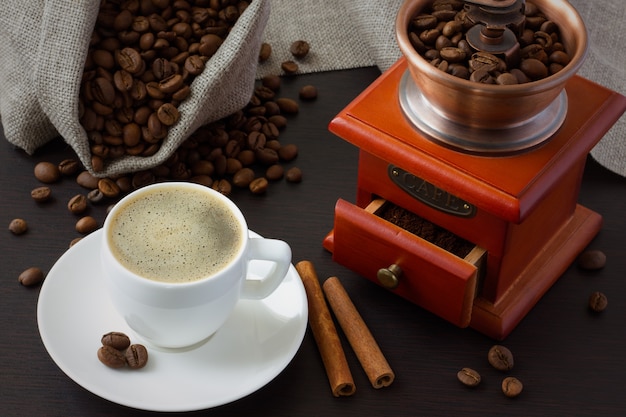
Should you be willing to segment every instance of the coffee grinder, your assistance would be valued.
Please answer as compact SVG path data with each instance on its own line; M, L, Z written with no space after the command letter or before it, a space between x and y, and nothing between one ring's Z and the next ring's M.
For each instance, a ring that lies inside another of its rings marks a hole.
M561 39L572 59L562 70L541 80L515 85L483 85L445 73L418 54L409 40L408 29L412 18L433 0L407 0L400 8L396 22L396 37L403 56L329 123L329 131L359 148L356 205L339 198L335 208L333 228L322 243L334 260L390 291L458 326L472 328L498 340L505 338L563 273L600 230L603 217L577 203L587 154L626 110L626 97L576 75L587 50L586 28L577 12L566 0L537 0L533 2L546 17L560 26ZM508 61L519 60L519 47L515 33L524 22L524 0L474 0L464 2L465 13L472 13L476 24L465 36L476 51L487 51ZM391 207L410 217L410 223L425 222L428 228L465 244L465 252L456 253L401 226L380 214Z

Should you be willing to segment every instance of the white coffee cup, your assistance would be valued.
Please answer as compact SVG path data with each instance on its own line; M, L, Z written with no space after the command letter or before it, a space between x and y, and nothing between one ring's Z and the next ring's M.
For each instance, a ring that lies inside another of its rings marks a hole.
M251 237L243 214L229 198L205 186L182 182L168 182L146 186L131 193L118 202L109 213L103 226L101 260L105 278L112 302L132 330L149 344L167 348L187 347L205 340L219 329L228 319L239 299L262 299L271 294L280 284L286 275L291 263L291 250L288 244L280 240ZM276 266L262 279L248 277L248 265L253 260L272 261ZM215 261L211 248L214 237L219 235L214 253L221 256L226 252L228 256ZM212 266L214 262L222 262L222 266ZM219 213L220 219L212 220Z

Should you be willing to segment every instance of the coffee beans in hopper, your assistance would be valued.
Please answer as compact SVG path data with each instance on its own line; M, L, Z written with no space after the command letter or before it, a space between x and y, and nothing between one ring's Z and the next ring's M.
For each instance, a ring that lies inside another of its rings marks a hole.
M467 16L463 1L451 0L435 1L414 17L408 30L411 44L420 55L434 66L451 75L479 83L508 85L525 83L545 78L560 71L571 59L561 41L561 35L556 23L547 19L534 3L526 1L524 12L525 16L524 29L517 37L520 47L520 62L516 65L488 52L473 50L466 39L466 33L474 24Z

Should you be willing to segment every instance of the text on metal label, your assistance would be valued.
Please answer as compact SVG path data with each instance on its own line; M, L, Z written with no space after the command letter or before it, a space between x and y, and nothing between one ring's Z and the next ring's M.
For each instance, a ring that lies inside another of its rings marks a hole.
M471 217L475 215L476 211L475 206L436 186L421 178L393 165L389 165L388 170L388 174L391 180L402 189L421 202L431 207L449 214L464 217Z

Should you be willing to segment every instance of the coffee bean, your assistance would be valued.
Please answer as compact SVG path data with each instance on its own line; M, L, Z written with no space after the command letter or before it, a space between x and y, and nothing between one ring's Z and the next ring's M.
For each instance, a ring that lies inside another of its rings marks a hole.
M270 122L279 129L283 129L287 124L287 118L281 114L277 114L269 117L268 120ZM280 111L280 106L279 109Z
M263 77L261 81L263 86L264 86L271 89L271 90L276 91L280 88L281 82L281 78L277 75L267 75Z
M217 191L224 195L228 196L230 195L232 191L232 187L229 181L225 179L221 179L213 182L212 188Z
M243 168L234 174L233 179L233 184L240 188L247 188L254 179L255 175L254 171L250 168L245 167L247 168Z
M258 59L261 63L266 61L270 58L272 51L271 45L267 43L263 42L261 45L259 53L259 57Z
M287 114L294 114L298 113L299 109L299 107L298 103L294 100L289 98L282 97L275 100L279 107L281 111Z
M99 179L87 171L83 171L77 176L76 181L81 187L88 189L92 189L97 188L98 183Z
M65 159L58 164L58 169L61 175L67 176L71 176L77 174L80 169L81 169L82 165L78 160L74 159Z
M527 76L532 80L537 80L548 77L548 67L539 60L535 58L529 58L521 61L520 66L520 70Z
M96 219L91 216L84 216L78 220L75 227L76 231L82 234L88 234L94 231L98 228L98 223Z
M147 350L144 345L138 344L132 344L126 349L125 356L126 362L131 369L140 369L144 367L147 363L148 359L148 354Z
M293 56L298 59L302 59L308 55L310 49L310 45L306 41L302 40L298 40L294 42L293 42L290 47L290 51Z
M131 74L136 74L140 72L145 64L141 56L138 51L131 47L127 47L115 52L115 60L118 65L124 70Z
M120 351L108 345L104 345L98 349L97 354L98 359L105 365L112 368L122 368L126 366L126 359L124 354Z
M38 187L32 190L31 193L31 197L38 203L42 203L50 200L51 196L51 190L50 188L46 186L41 186L43 187Z
M514 398L521 394L522 390L523 390L523 386L522 382L518 379L514 377L507 377L503 379L501 386L503 394L510 398Z
M35 178L44 183L53 183L57 182L60 178L61 174L57 165L50 162L38 162L34 168L34 172Z
M288 169L285 176L287 181L287 182L296 183L300 183L302 180L302 173L300 169L296 167L291 167L293 168Z
M121 332L110 332L103 335L101 339L101 343L106 346L110 346L118 350L123 350L130 346L130 338L125 334Z
M284 175L284 169L281 165L277 164L274 164L267 169L265 175L266 178L271 181L276 181L282 179Z
M278 154L280 159L284 161L291 161L297 157L298 153L298 149L297 145L293 144L287 144L283 146L281 146L278 150Z
M316 99L318 94L317 89L315 86L311 85L304 85L299 91L299 97L303 100L312 100Z
M15 235L20 235L24 234L28 230L28 226L26 221L25 220L20 218L15 218L17 219L13 219L9 224L9 228L8 226L9 231Z
M98 181L98 185L97 189L107 198L115 198L119 196L120 192L119 187L116 182L109 178L103 178Z
M481 380L481 375L475 370L467 367L461 369L457 374L457 379L464 385L470 387L475 387L480 384Z
M87 210L88 206L88 200L86 196L82 194L78 194L70 199L67 206L69 211L74 214L79 214L83 213Z
M90 203L94 204L98 204L104 200L105 198L104 194L98 189L94 189L94 190L89 191L87 195L87 199Z
M599 250L588 250L580 254L578 258L578 266L583 269L588 270L596 270L604 268L606 261L606 257L605 253Z
M605 310L608 304L608 300L605 294L601 292L597 291L590 295L588 303L589 307L592 311L597 313L601 312Z
M249 188L252 193L257 195L266 193L268 187L268 183L267 179L263 177L260 177L255 179L249 184Z
M260 148L255 151L255 156L256 160L262 164L267 166L272 165L278 162L279 160L278 152L270 148L264 147L266 148Z
M185 59L184 68L189 74L198 75L204 70L205 66L204 60L198 55L191 55Z
M297 72L299 68L298 64L293 61L289 60L281 63L281 69L287 74L293 74Z
M45 277L44 272L40 268L36 267L30 267L25 270L19 275L18 279L19 283L25 286L32 286L37 285L43 281Z
M502 73L496 77L496 84L501 85L510 85L519 84L518 79L514 74L510 73Z
M71 240L69 245L68 247L70 248L74 246L76 244L81 240L82 240L82 237L78 237L76 238L75 238Z
M490 348L488 355L488 362L495 368L501 371L508 371L512 369L514 365L514 360L513 355L509 349L503 346L499 345L495 345Z

